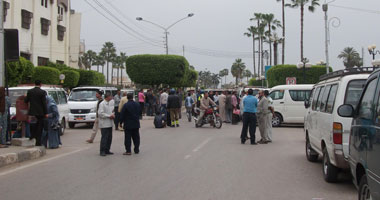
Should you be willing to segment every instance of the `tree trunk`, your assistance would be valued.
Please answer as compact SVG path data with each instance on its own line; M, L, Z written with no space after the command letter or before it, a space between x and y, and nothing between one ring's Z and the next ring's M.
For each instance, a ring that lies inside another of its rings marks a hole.
M123 75L123 71L122 69L120 75L121 79L120 84L122 87L123 88L124 88L123 83L123 77L122 73Z
M106 74L107 84L109 84L109 63L107 60L107 68L106 72L107 70Z
M252 32L253 44L253 68L254 72L253 70L254 75L256 75L256 62L255 53L256 55L255 48L255 36Z
M282 36L283 36L282 43L282 65L284 65L285 61L285 0L282 0L282 16L283 28L282 26L283 31Z
M269 43L270 55L269 53L270 59L270 65L272 65L272 42L270 38L269 39ZM271 37L271 25L269 22L269 37Z
M261 59L261 74L263 77L264 73L264 56L262 55L264 55L264 51L263 47L264 43L263 42L263 38L261 38L261 50L263 54L262 54Z
M273 44L274 52L274 65L275 67L278 63L278 44L276 40Z
M111 85L113 85L113 80L114 72L113 74L114 70L114 67L112 62L111 73Z
M117 84L115 85L119 85L119 75L120 67L118 67L117 70Z
M301 47L300 46L301 50L301 62L304 58L303 46L304 32L304 4L301 4L301 39L300 43Z
M261 66L260 68L261 64L261 41L260 43L261 39L261 35L259 32L258 50L259 48L258 52L259 50L258 57L258 76L260 76L261 70ZM258 29L260 26L260 22L258 19L258 25L257 23L258 27L257 25Z

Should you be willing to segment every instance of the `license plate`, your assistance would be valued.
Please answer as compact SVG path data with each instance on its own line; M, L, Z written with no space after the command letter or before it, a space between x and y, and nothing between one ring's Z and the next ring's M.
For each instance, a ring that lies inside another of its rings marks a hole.
M77 116L76 115L75 120L84 120L84 116Z

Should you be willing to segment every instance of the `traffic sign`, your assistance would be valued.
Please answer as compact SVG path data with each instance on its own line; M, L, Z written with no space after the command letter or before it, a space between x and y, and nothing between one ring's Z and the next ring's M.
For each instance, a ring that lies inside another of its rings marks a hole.
M296 77L287 77L286 80L286 85L296 85Z

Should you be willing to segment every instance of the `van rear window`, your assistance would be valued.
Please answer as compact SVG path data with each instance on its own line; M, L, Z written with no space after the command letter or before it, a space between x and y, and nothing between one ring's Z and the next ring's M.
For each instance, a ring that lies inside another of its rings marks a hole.
M99 90L92 90L87 89L83 90L73 90L70 95L69 100L70 101L97 101L96 94L96 92Z
M354 80L349 82L347 88L345 96L345 100L344 104L351 104L355 109L357 105L366 82L366 80Z

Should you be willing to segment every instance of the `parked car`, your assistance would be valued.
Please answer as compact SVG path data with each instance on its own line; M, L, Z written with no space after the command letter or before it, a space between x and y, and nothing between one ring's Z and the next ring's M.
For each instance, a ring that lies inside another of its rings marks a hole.
M340 171L349 169L349 165L347 161L348 157L349 134L351 127L352 118L344 118L339 116L337 112L339 106L345 104L349 104L355 107L358 102L366 81L371 71L365 70L358 74L355 68L354 73L350 70L342 70L334 72L322 77L320 82L315 85L309 100L305 103L305 107L308 109L305 118L304 127L306 142L306 156L309 161L316 162L320 155L323 159L323 173L324 179L328 182L336 182Z
M305 99L308 99L311 91L314 85L281 85L273 87L270 91L270 95L269 95L272 99L275 112L275 116L273 116L272 123L273 127L279 127L283 123L291 123L304 124L304 118L306 111L304 104Z
M60 121L61 129L60 134L63 135L65 131L67 120L68 120L69 110L67 99L67 96L65 90L61 88L53 86L52 86L45 85L40 88L48 93L47 94L51 96L55 101L57 105L60 116ZM16 115L16 106L15 108L17 98L23 95L26 95L28 90L33 88L35 86L24 86L20 87L13 87L9 88L9 95L11 103L10 111L11 119ZM11 122L11 131L15 131L17 127L17 121L13 120Z
M342 117L353 118L350 134L349 143L349 154L348 159L354 183L359 190L359 200L363 199L380 200L380 121L380 82L379 80L380 70L375 70L369 77L364 88L364 90L356 107L350 104L345 104L339 107L338 114Z
M133 89L121 89L120 92L121 90L121 94L122 96L125 91L127 94L133 94L134 101L136 98L137 100L136 96L137 98L137 94L135 90Z
M86 123L92 126L94 124L96 116L96 110L98 99L97 101L96 94L97 91L102 91L104 94L108 92L115 96L118 88L112 87L103 87L89 86L87 87L81 87L73 88L70 94L68 101L70 111L69 115L68 122L70 128L74 128L77 123Z

